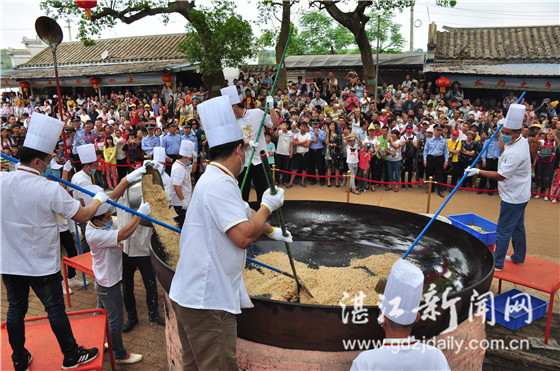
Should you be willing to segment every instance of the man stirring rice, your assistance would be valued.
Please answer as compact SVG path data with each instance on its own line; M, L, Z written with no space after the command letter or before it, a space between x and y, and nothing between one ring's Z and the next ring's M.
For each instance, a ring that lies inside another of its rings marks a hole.
M248 204L243 201L236 177L244 170L245 158L243 135L237 122L228 96L214 98L199 105L198 110L207 137L211 162L197 183L187 211L180 242L180 256L169 294L177 320L177 325L182 348L182 362L184 370L238 370L236 351L237 328L235 315L240 313L242 308L252 307L242 277L246 253L245 249L264 232L273 240L292 242L291 235L283 237L280 228L273 228L265 222L268 216L282 205L284 199L283 190L279 189L277 194L272 195L268 189L263 194L261 206L258 211L251 210Z

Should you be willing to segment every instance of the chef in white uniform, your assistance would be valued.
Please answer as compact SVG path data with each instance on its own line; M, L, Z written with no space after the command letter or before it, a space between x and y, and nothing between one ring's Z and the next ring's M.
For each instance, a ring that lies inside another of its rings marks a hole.
M82 165L82 169L73 175L71 181L74 184L82 188L93 185L92 178L96 171L97 166L98 166L96 153L94 144L85 144L77 147L77 150L80 161ZM81 235L80 243L82 252L89 252L89 247L85 238L86 223L79 224ZM82 193L74 188L73 192L74 198L80 202L82 206L85 206Z
M362 352L353 362L351 371L390 370L450 370L449 365L442 351L436 348L417 341L414 337L410 335L415 323L420 317L418 310L423 292L424 276L421 270L406 260L399 259L393 266L389 275L380 307L381 312L378 321L386 333L382 347Z
M193 167L196 167L196 160L195 143L189 140L182 140L179 153L180 158L176 160L171 169L171 180L172 184L171 193L171 202L178 216L176 217L177 225L181 228L184 222L187 209L191 199L192 190L191 175Z
M57 338L61 350L64 355L63 368L76 367L80 364L89 362L99 354L97 348L86 349L77 345L65 309L61 283L62 277L60 271L60 241L57 215L83 223L93 217L98 207L109 198L105 193L99 191L91 205L83 207L69 195L65 189L55 182L47 180L44 176L55 146L59 139L64 123L51 117L37 113L32 116L24 143L19 153L21 164L17 171L0 173L1 200L1 220L0 270L5 286L9 305L7 313L7 328L9 341L13 351L12 358L15 370L25 370L33 358L25 346L25 333L24 318L28 308L29 289L32 288L46 309L51 327ZM9 192L5 190L17 190L17 192Z
M159 314L158 303L157 284L154 270L150 258L151 238L153 231L153 227L140 224L129 238L121 241L123 248L122 254L123 268L122 282L123 290L122 294L125 308L127 313L127 321L122 328L122 332L126 333L132 330L139 321L136 305L134 290L134 276L137 268L140 272L146 292L146 302L148 309L148 314L149 322L164 326L166 320ZM155 147L153 153L154 157L154 161L148 160L144 161L144 165L149 164L160 173L167 193L167 188L171 182L169 176L164 170L164 166L161 162L165 163L165 149L162 147ZM119 208L117 210L117 226L120 230L127 225L132 219L134 215ZM118 203L125 206L130 207L128 200L128 188L119 199Z
M169 196L171 193L172 188L172 184L170 176L165 172L166 162L167 155L164 147L157 146L159 147L154 147L153 152L153 162L154 162L161 166L155 166L160 173L166 194ZM145 164L150 160L144 162Z
M525 209L531 195L531 161L528 141L521 135L521 131L526 107L520 104L510 104L501 133L499 145L503 152L498 161L498 171L492 171L468 168L464 171L470 176L477 174L498 181L498 189L501 200L500 214L497 226L496 246L494 255L495 261L495 270L502 271L505 259L519 265L524 263L526 252L526 235L524 223ZM511 238L514 252L511 256L506 256Z
M246 109L240 99L235 86L230 86L221 89L221 95L229 98L239 126L243 134L245 158L245 170L240 173L238 177L240 187L248 167L249 173L247 177L246 183L242 191L243 200L248 201L251 188L251 182L253 183L257 194L257 202L260 203L263 193L268 188L266 178L263 170L260 155L261 150L267 151L265 137L264 138L265 129L263 128L257 142L257 135L265 112L259 109ZM265 127L271 129L275 129L279 124L278 116L274 108L274 98L268 95L267 100L270 111L270 115L266 115L264 122ZM254 147L256 148L251 167L248 166L251 154Z
M276 240L291 241L291 236L284 238L280 229L269 226L266 221L269 215L283 204L283 190L279 189L277 195L271 195L269 190L264 192L261 206L258 211L253 211L241 197L236 176L240 174L244 166L243 136L237 123L228 96L209 99L197 107L209 145L209 156L212 161L197 183L187 213L180 240L180 257L169 293L177 320L177 325L182 347L182 368L190 370L237 370L236 345L237 332L235 315L240 313L242 308L252 308L242 277L246 254L245 249L263 233Z

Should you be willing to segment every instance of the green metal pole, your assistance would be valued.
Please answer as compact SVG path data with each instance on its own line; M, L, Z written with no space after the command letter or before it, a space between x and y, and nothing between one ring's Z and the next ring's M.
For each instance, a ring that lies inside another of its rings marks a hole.
M291 37L293 30L293 24L290 28L289 34L282 55L281 60L277 67L277 72L272 87L271 92L272 94L275 90L276 85L282 64L283 64L286 53ZM252 165L252 161L255 153L256 148L253 147L249 162L245 171L244 177L240 188L241 192L243 191L247 178L249 171L250 166ZM260 125L258 133L255 140L255 143L258 143L259 138L263 128L266 116L266 112L268 112L268 102L266 104L263 117Z

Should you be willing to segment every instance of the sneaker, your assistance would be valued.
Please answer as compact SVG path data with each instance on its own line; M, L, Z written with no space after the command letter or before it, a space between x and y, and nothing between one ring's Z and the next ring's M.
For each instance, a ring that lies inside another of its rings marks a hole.
M115 359L115 363L118 364L133 364L141 361L142 359L142 355L140 354L128 353L130 354L127 354L126 358L122 359Z
M93 348L87 349L81 346L77 350L74 355L70 356L65 356L63 362L62 369L68 369L77 368L79 365L87 363L93 360L97 357L99 352L97 348Z
M62 284L63 295L66 295L67 294L65 285L64 281L60 283ZM73 293L73 291L69 286L68 291L69 295L72 295Z
M555 204L557 203L557 199L555 197L553 200L552 198L552 203Z
M518 263L513 261L511 257L512 256L507 255L505 258L505 260L513 263L517 265L522 265L525 263Z
M32 361L33 359L30 353L28 351L27 354L27 360L22 362L14 362L14 370L17 371L28 371L29 369L29 365Z
M539 199L540 198L540 194L539 196L538 194L534 196L535 199Z
M495 267L495 271L498 272L500 272L504 269L500 268Z
M544 201L549 201L549 199L546 195L544 198Z
M80 277L76 276L68 280L68 285L71 287L83 287L83 281Z

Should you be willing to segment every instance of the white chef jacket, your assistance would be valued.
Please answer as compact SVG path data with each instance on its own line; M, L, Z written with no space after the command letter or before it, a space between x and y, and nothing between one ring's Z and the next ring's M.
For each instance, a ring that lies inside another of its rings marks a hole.
M247 109L243 118L238 118L237 121L243 133L245 142L257 140L256 139L264 113L261 109ZM255 151L255 154L252 161L253 166L261 164L260 153L261 149L267 152L264 133L266 129L262 129L258 142L258 146ZM245 165L247 166L253 149L251 146L244 147L245 155ZM268 128L272 128L273 124L269 115L266 115L264 122L264 126Z
M93 185L92 181L91 176L87 174L82 170L78 171L74 176L72 176L71 182L76 185L80 187L85 188L86 186ZM79 190L73 189L73 195L76 200L79 200L83 198L82 194Z
M375 349L362 352L353 362L351 367L351 371L358 371L362 370L366 371L375 370L401 370L405 371L414 370L450 370L448 363L441 350L415 341L413 337L405 339L385 339L382 347Z
M165 172L162 173L164 174L161 174L162 181L164 190L169 197L170 197L172 188L173 188L171 177Z
M123 251L130 257L141 257L150 255L151 239L153 231L153 227L147 226L140 224L128 239L121 241L123 247ZM134 215L117 207L117 229L121 229L130 222ZM128 202L127 195L128 190L125 190L122 197L118 201L118 203L126 207L130 207Z
M18 170L13 172L2 172L0 176L1 198L1 217L0 273L27 276L46 276L60 271L60 240L57 213L64 218L72 218L78 211L80 204L70 196L66 190L57 183L40 176L38 171L21 165Z
M192 168L192 164L187 167L180 161L176 161L172 166L171 173L171 186L170 188L171 202L173 206L182 206L181 200L180 200L175 191L174 186L180 186L184 198L190 202L192 192L191 175Z
M242 308L252 307L242 276L247 251L236 246L226 234L229 229L247 220L251 215L251 210L248 204L242 199L237 180L228 169L213 161L200 178L194 191L180 238L180 256L172 282L169 295L172 300L184 307L196 309L222 310L238 315Z
M502 201L513 204L519 204L528 202L531 196L531 165L530 152L528 142L523 136L514 143L506 144L503 152L498 161L498 173L506 179L498 182L498 189Z
M85 237L90 249L92 257L92 267L95 277L96 282L103 287L111 287L121 281L123 272L122 263L122 254L120 246L118 242L118 230L114 224L109 229L105 229L94 226L90 221L86 225Z

